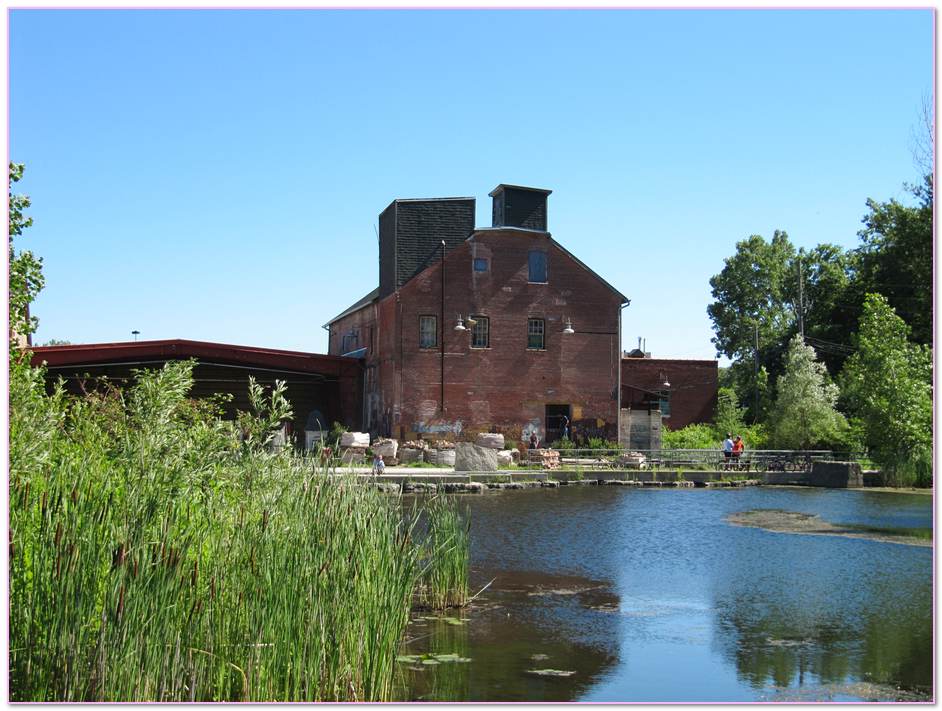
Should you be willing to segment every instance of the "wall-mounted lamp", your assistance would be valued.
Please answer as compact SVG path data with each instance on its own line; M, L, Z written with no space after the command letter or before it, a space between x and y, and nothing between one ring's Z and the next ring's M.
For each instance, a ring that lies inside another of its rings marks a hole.
M464 331L468 330L464 326L462 318L460 314L458 314L456 327L455 325L454 330L457 331Z
M478 320L473 319L471 315L469 315L465 321L466 325L470 327L476 325L477 321Z
M661 387L666 390L670 388L671 385L664 371L659 371L659 378L662 382Z
M566 326L561 333L569 335L574 333L572 326L571 318L567 318L565 324L566 322Z

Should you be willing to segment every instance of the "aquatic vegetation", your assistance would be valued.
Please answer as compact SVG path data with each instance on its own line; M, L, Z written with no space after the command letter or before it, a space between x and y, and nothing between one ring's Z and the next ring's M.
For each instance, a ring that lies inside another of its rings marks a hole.
M570 670L540 669L534 669L525 671L525 673L536 676L545 677L568 677L572 676L577 672Z
M470 519L462 516L454 499L449 497L436 496L427 503L428 528L424 544L425 554L418 596L419 603L432 609L442 610L452 607L462 607L469 601L469 579Z
M403 512L399 499L356 484L352 477L332 476L327 465L267 448L267 425L256 426L247 440L232 423L221 420L212 403L190 401L191 363L174 363L141 377L129 391L105 388L82 398L68 398L61 388L47 396L41 371L14 361L10 380L10 696L14 701L143 701L388 700L396 671L396 658L422 568L432 572L437 599L462 600L444 587L460 579L459 546L446 513L432 515L435 545L418 549L413 534L418 510ZM265 408L268 413L283 412L277 388ZM437 562L438 552L448 553L447 568Z

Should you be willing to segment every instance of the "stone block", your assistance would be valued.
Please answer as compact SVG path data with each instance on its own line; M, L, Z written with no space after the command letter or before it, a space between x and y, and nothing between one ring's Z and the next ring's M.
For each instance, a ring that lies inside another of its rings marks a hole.
M398 449L398 441L394 439L377 439L371 446L372 452L384 458L396 458Z
M859 462L821 462L817 461L812 463L812 468L809 480L810 485L829 488L859 488L864 486L863 476Z
M455 466L456 458L456 453L454 449L430 449L425 451L425 458L428 463L441 467L450 467Z
M425 450L412 448L403 448L398 451L398 456L401 463L409 463L423 461Z
M342 464L360 463L365 461L366 447L347 447L342 450L340 460Z
M503 450L505 445L504 434L486 433L481 433L477 435L475 444L482 447L498 450Z
M353 432L345 432L341 434L340 447L369 447L370 443L370 437L369 433Z
M472 472L485 471L497 471L498 467L497 450L470 443L458 442L455 448L455 470Z
M497 456L498 466L504 465L508 465L512 464L514 460L513 453L514 450L502 450L497 452Z

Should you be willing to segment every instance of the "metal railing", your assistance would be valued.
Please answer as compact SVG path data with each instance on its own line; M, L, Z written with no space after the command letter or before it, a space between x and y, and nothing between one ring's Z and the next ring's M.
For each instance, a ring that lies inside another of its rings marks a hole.
M789 471L794 472L810 470L814 461L860 461L865 457L864 453L823 450L749 450L737 457L726 458L722 450L704 449L658 449L654 450L624 449L559 449L559 465L561 469L589 470L594 469L664 469L677 470L684 469L720 471ZM531 450L524 453L520 464L528 468L543 468L544 459L541 450Z

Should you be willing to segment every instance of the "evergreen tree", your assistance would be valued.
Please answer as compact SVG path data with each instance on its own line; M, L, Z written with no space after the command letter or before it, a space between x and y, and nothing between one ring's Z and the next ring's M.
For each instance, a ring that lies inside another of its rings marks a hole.
M778 447L793 449L809 449L840 440L848 427L844 416L835 409L839 393L838 387L830 381L824 364L818 361L813 348L805 344L801 336L796 334L790 341L785 361L784 372L778 379L775 405L771 420L773 440Z

